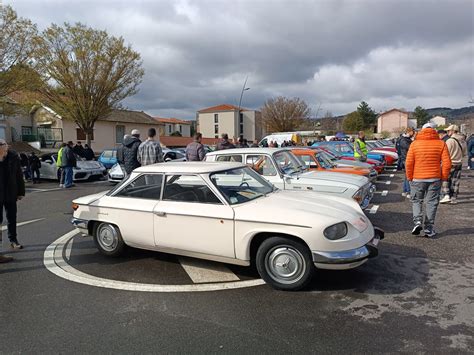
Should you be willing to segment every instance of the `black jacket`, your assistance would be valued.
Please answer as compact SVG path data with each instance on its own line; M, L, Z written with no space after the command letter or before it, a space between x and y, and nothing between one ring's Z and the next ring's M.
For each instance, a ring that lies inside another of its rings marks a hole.
M138 153L138 149L141 143L139 139L133 136L125 137L122 147L118 148L117 156L118 162L123 165L124 165L125 171L129 174L135 169L141 166L137 158Z
M400 137L399 142L400 155L399 158L403 163L404 164L406 159L409 148L412 142L412 140L408 137L404 135Z
M62 155L62 167L76 167L77 165L77 161L76 156L73 150L73 149L68 146L67 146L65 147L64 147Z
M28 157L29 163L30 168L34 170L37 169L41 168L41 162L37 155L30 155L29 159Z
M235 148L235 146L227 140L220 140L217 145L217 149L215 150L222 150Z
M90 147L88 148L84 148L84 155L83 157L87 160L94 160L95 156L94 151Z
M0 202L15 202L19 196L25 196L25 186L19 156L15 151L9 150L4 161L6 169L5 174L6 175L0 174Z

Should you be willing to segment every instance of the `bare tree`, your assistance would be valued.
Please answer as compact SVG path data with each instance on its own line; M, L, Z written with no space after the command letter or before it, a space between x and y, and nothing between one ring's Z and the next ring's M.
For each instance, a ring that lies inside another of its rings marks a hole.
M16 13L11 6L4 6L0 4L0 98L9 94L15 91L22 90L26 88L30 88L39 82L40 78L32 68L35 63L32 59L38 43L37 28L30 20L18 17Z
M309 119L310 113L310 109L304 100L297 98L288 98L280 96L276 98L267 100L261 110L262 114L262 119L269 132L278 132L293 131L302 125L305 121Z
M135 94L144 74L140 54L132 50L130 45L125 45L122 37L118 38L108 35L106 31L96 30L79 23L74 26L66 23L63 28L54 24L43 32L43 40L38 51L38 59L45 74L48 85L44 85L40 90L46 104L64 118L74 121L84 132L89 146L95 123L98 119L107 115L115 108L119 108L122 100Z

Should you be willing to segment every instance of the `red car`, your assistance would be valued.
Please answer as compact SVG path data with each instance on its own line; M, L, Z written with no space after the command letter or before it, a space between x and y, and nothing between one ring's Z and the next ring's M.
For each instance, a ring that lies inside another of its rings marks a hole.
M341 156L337 154L338 153L334 151L325 146L321 146L316 148L326 152L329 155L335 160L340 160L338 159L354 161L357 160L353 157L347 156ZM377 172L379 174L383 171L385 167L384 163L381 162L377 160L371 159L367 159L366 163L370 164Z

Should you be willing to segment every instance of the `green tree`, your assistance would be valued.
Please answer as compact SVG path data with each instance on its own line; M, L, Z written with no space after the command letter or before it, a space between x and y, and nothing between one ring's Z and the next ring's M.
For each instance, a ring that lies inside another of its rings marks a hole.
M8 95L13 92L26 89L30 89L37 86L40 78L34 71L34 67L36 63L33 58L39 39L36 26L30 20L18 17L16 13L11 6L4 6L0 4L0 97Z
M430 120L430 116L426 110L420 106L417 106L414 111L414 117L417 121L417 126L420 127L421 127Z
M289 98L281 96L267 100L262 108L261 107L262 120L266 126L269 132L283 132L294 131L304 124L309 119L310 113L310 109L304 100L297 98Z
M360 131L364 129L364 123L363 119L357 110L345 116L343 123L343 128L345 132L350 132L354 133Z
M357 111L362 119L364 127L365 128L369 128L375 124L377 116L374 110L364 101L362 101L357 108Z
M179 131L175 131L171 133L170 136L178 137L182 137L182 135Z
M132 50L131 46L124 43L124 39L111 36L105 31L93 29L79 23L74 26L66 23L63 28L54 24L43 32L41 44L37 53L39 62L48 84L41 87L40 92L46 104L64 118L72 120L85 132L87 141L89 145L95 122L108 114L114 109L120 108L120 104L123 99L135 94L144 74L140 54Z

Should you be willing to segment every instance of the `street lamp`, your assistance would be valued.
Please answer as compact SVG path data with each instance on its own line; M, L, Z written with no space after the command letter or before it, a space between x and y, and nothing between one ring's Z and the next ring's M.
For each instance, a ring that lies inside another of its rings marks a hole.
M244 92L245 91L249 90L251 88L246 87L247 79L248 81L248 75L245 80L244 85L243 85L240 97L238 108L239 118L240 116L240 112L241 104Z

